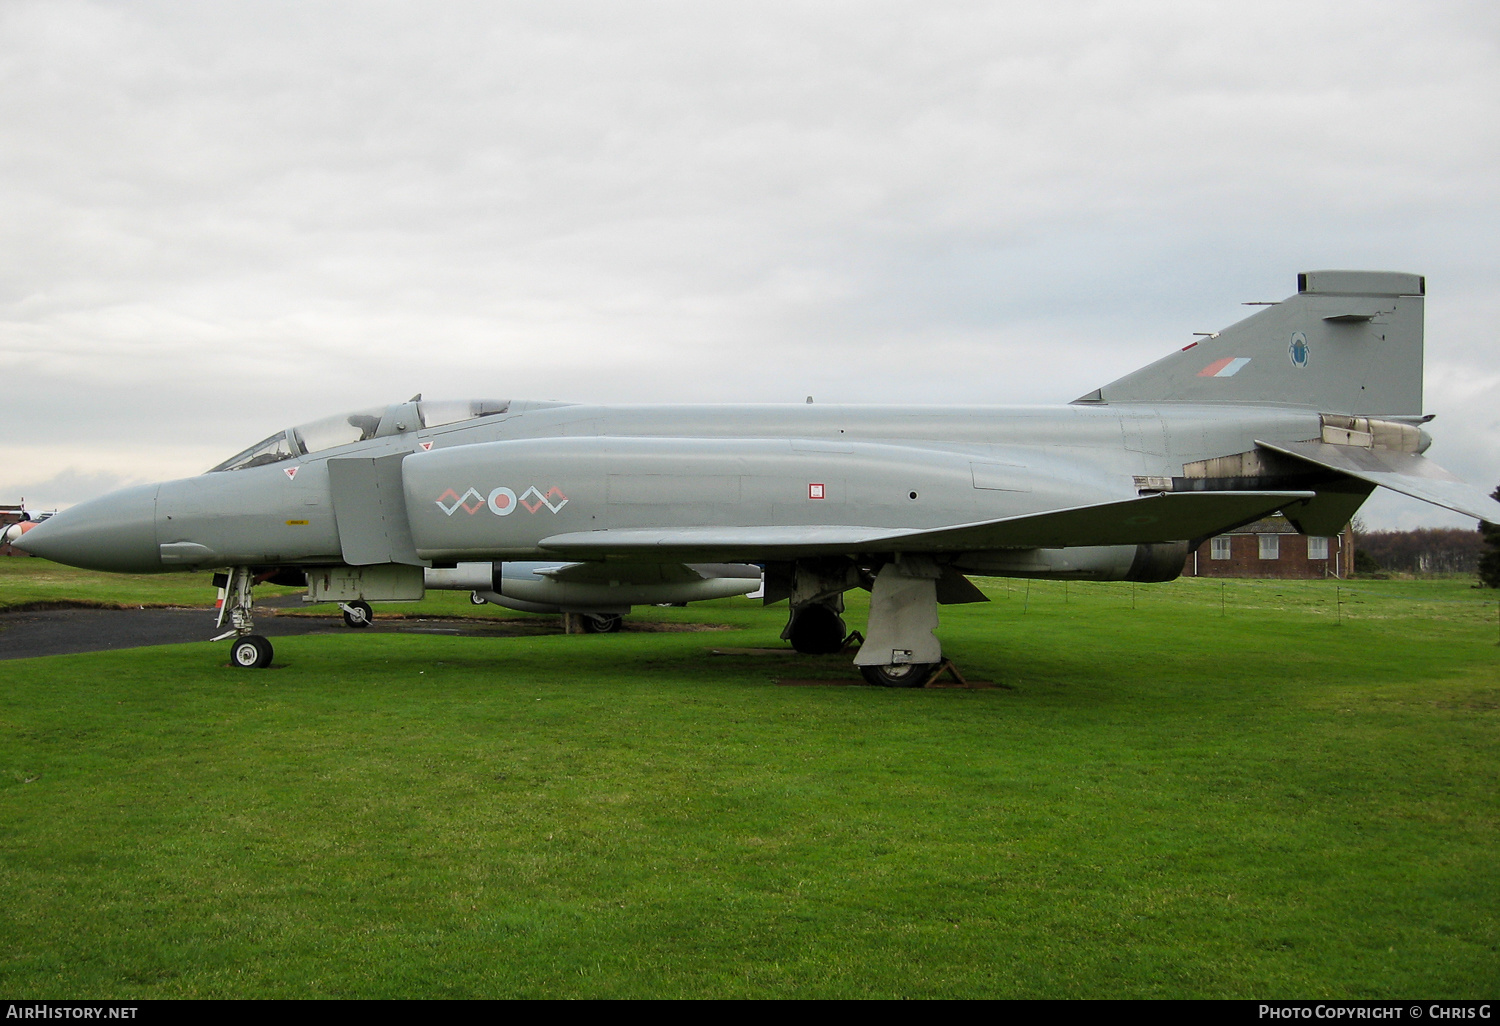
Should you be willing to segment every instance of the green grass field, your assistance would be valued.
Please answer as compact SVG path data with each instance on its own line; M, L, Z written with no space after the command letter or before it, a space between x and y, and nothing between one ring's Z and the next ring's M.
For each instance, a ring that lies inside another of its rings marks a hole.
M640 618L724 624L721 632L481 638L360 634L280 639L270 671L229 669L224 645L197 644L0 663L0 991L16 997L1494 997L1500 985L1500 630L1495 594L1460 581L1184 582L1150 586L984 581L992 603L943 609L944 648L970 676L1012 684L1015 691L776 686L781 677L857 681L847 657L710 656L710 648L774 646L786 611L740 600L637 612ZM102 578L18 558L0 561L0 606L63 600L206 604L207 578ZM471 612L463 596L447 595L423 608Z

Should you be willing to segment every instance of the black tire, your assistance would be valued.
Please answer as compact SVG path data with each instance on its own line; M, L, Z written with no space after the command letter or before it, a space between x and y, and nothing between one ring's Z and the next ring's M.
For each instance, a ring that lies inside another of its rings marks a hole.
M373 613L369 604L360 599L347 604L349 608L341 611L347 627L354 628L366 628L370 626L373 620Z
M623 617L618 614L581 614L580 621L584 633L603 634L619 632L622 627Z
M230 658L231 665L241 668L265 668L270 665L273 657L273 647L267 639L258 635L248 635L236 639L231 645Z
M859 667L861 674L868 683L876 686L891 687L916 688L924 686L937 664L913 664L871 665Z
M471 592L469 599L472 605L479 606L487 604L488 600L482 597L476 592Z
M846 625L840 616L827 606L812 603L794 613L786 639L798 653L817 655L835 654L842 649L847 632Z

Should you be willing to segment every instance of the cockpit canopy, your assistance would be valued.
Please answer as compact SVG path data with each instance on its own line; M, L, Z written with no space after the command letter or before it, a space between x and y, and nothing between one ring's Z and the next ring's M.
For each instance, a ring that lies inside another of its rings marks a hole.
M414 400L385 407L375 407L325 418L279 432L212 468L209 472L249 469L369 439L452 424L508 412L509 402L494 400L449 400L427 401Z

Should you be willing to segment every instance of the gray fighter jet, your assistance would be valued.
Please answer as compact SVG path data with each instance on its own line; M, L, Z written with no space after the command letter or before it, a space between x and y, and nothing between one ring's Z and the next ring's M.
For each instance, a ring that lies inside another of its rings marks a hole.
M766 603L790 600L784 639L801 652L834 652L846 644L843 593L858 586L871 589L869 622L854 661L870 682L901 687L923 683L943 658L936 634L939 604L985 599L964 574L1157 582L1179 576L1187 553L1201 541L1279 510L1307 535L1335 535L1378 484L1481 519L1500 521L1500 504L1427 461L1422 400L1424 279L1400 272L1320 271L1299 275L1297 294L1062 407L694 406L597 406L535 401L408 402L328 418L277 433L198 477L124 490L64 511L11 541L19 547L66 564L128 573L223 568L226 595L220 619L237 666L265 666L272 650L251 623L251 587L261 579L306 581L309 600L344 604L416 599L428 587L456 587L501 599L614 614L634 603L703 597L725 578L711 563L763 566Z

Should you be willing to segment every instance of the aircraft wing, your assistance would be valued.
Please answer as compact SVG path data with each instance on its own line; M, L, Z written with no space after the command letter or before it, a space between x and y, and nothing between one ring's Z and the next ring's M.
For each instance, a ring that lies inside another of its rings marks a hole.
M784 559L810 555L889 551L938 552L1152 543L1198 539L1226 531L1271 513L1288 504L1314 497L1311 491L1222 492L1171 493L933 529L900 529L840 525L752 527L630 528L561 534L542 539L541 547L576 558L619 556L689 559Z
M1318 442L1270 443L1258 440L1255 445L1268 450L1288 455L1322 467L1438 505L1480 520L1500 523L1500 505L1480 489L1466 483L1421 455Z

